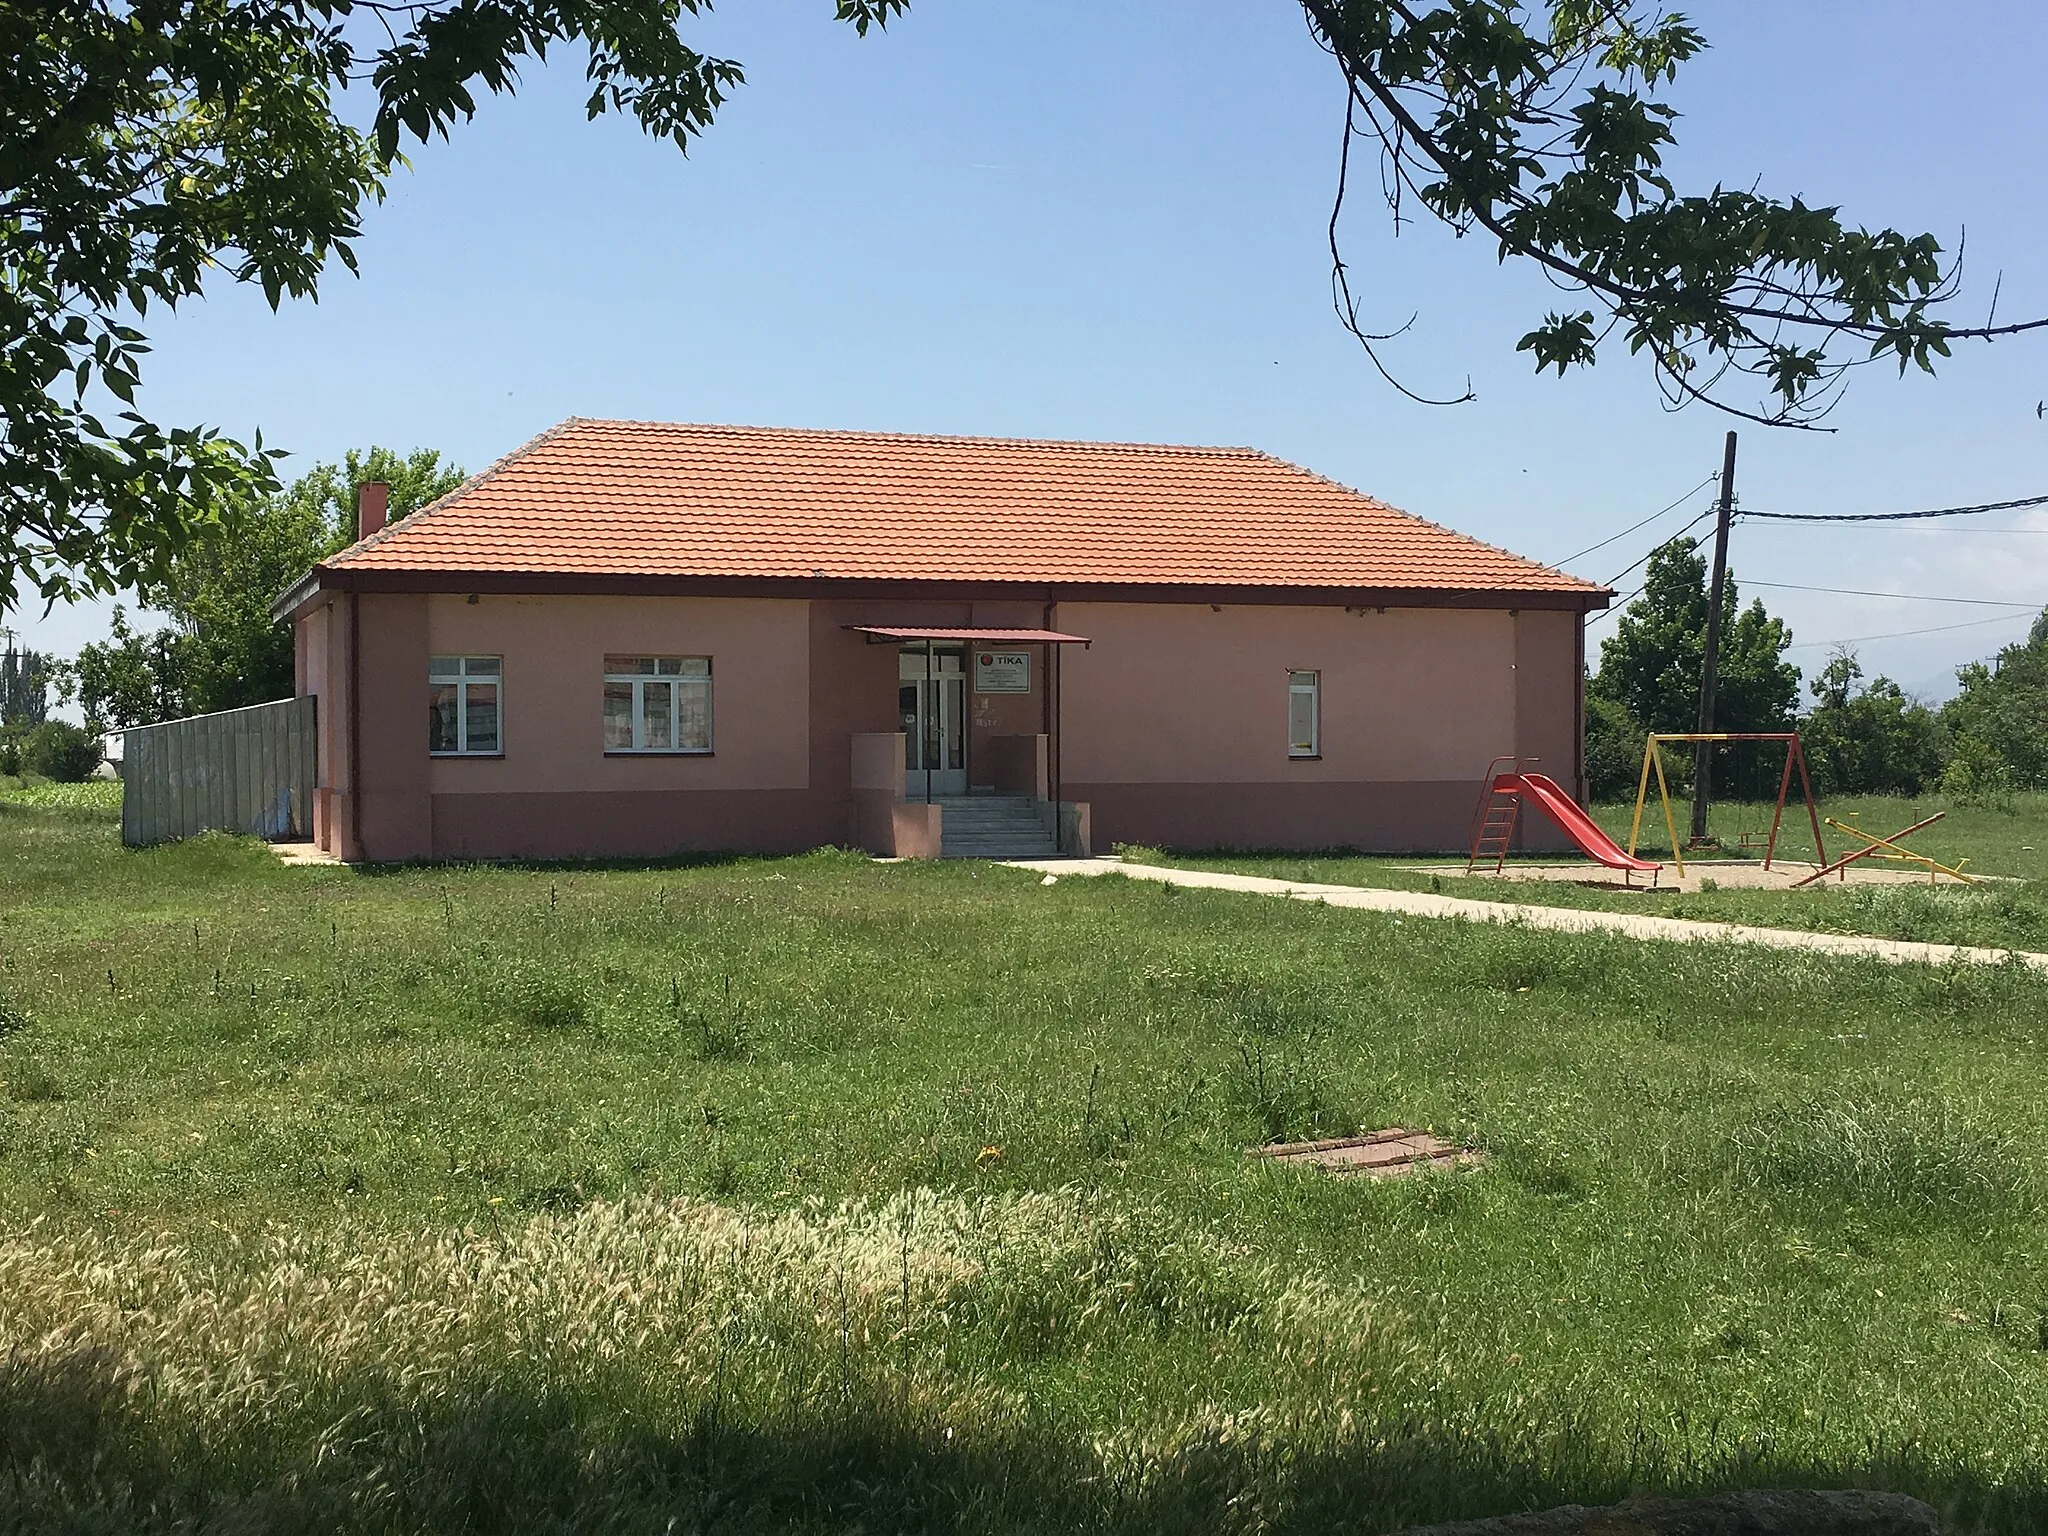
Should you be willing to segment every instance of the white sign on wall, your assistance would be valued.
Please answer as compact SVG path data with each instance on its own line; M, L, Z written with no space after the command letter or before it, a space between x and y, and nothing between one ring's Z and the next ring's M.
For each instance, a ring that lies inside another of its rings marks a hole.
M975 691L980 694L1026 694L1030 692L1029 651L985 651L977 654L974 667Z

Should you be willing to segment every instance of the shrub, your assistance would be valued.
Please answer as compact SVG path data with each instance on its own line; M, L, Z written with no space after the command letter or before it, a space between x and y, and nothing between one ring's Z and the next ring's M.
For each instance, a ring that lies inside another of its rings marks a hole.
M45 721L29 732L23 740L20 753L21 765L26 771L60 782L71 783L83 782L98 768L103 756L99 739L81 727L64 721Z
M1616 801L1632 797L1638 783L1645 738L1644 730L1621 702L1589 689L1585 698L1585 762L1589 796L1596 801Z
M2008 811L2012 810L2014 789L2010 769L1997 751L1969 736L1955 739L1953 756L1942 774L1940 788L1945 797L1957 805L1979 806Z

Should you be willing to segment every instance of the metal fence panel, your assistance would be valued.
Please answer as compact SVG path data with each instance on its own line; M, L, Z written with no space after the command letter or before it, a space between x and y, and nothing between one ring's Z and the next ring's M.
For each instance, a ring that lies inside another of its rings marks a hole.
M306 696L126 730L123 752L123 841L131 846L161 843L217 828L279 841L311 837L317 732L317 700Z

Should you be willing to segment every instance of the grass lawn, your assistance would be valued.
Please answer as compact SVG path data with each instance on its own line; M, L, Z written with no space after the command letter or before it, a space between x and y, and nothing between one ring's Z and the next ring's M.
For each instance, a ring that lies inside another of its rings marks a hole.
M879 865L844 854L641 868L282 869L262 848L225 837L125 853L106 808L0 802L0 1528L48 1530L797 1530L1385 1532L1410 1522L1749 1484L1889 1485L1935 1501L1958 1531L2031 1532L2048 1523L2048 1106L2041 1095L2048 980L2013 967L1942 969L1474 927L1115 880L1058 880L985 865ZM1483 1169L1387 1183L1335 1181L1245 1158L1247 1143L1394 1124L1430 1128L1484 1150Z
M1976 886L1859 886L1830 884L1806 890L1635 891L1568 882L1433 877L1417 864L1463 862L1350 854L1163 853L1148 849L1127 850L1131 858L1305 882L1435 891L1475 899L1649 913L1666 916L1945 943L2048 952L2048 797L2031 793L1998 807L1954 807L1938 799L1851 798L1825 804L1822 813L1884 836L1941 810L1946 818L1906 843L1950 864L1964 858L1967 873L2005 877ZM1713 827L1730 845L1719 857L1761 857L1762 849L1734 847L1739 832L1768 833L1772 807L1716 806ZM1780 843L1781 856L1806 861L1813 859L1813 838L1802 806L1788 809ZM1655 801L1646 810L1640 850L1649 858L1668 858L1669 842ZM1626 847L1634 805L1595 806L1595 818ZM1855 842L1836 833L1826 843L1831 857L1851 850ZM1569 862L1569 856L1535 856L1543 864Z

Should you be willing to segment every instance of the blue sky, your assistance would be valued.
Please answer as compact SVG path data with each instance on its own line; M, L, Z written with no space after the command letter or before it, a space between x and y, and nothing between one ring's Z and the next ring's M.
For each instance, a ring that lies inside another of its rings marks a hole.
M1717 468L1726 420L1698 409L1667 415L1647 371L1617 351L1589 374L1536 379L1513 343L1559 300L1536 274L1498 267L1490 248L1416 223L1396 238L1370 197L1353 198L1346 251L1370 317L1416 323L1387 355L1418 388L1476 388L1476 404L1431 410L1385 387L1331 315L1325 237L1342 109L1340 85L1290 0L925 0L886 33L858 40L822 0L729 0L692 39L744 62L750 78L687 158L616 119L585 124L580 62L561 55L447 141L420 148L368 222L361 279L334 272L321 302L271 313L255 293L226 289L155 327L145 403L161 419L210 422L293 450L287 474L357 445L434 446L473 470L567 415L1257 445L1462 531L1557 561L1670 503ZM1855 221L1968 237L1968 314L1979 316L2002 272L2001 316L2048 313L2048 206L2037 61L2048 51L2048 9L2018 0L1981 0L1930 29L1925 0L1733 0L1694 9L1714 48L1680 77L1680 186L1724 181L1841 205ZM2048 493L2047 339L1964 349L1936 381L1866 369L1825 436L1744 428L1737 488L1747 506L1778 510L1891 510ZM1738 526L1732 560L1740 579L2048 603L2048 515L1880 532ZM1810 672L1834 640L1978 621L1992 609L1753 589L1791 623ZM1859 646L1867 667L1934 694L1955 665L2024 634L2023 616ZM105 630L104 606L12 620L41 646L65 653ZM1573 567L1604 581L1641 554L1678 515Z

